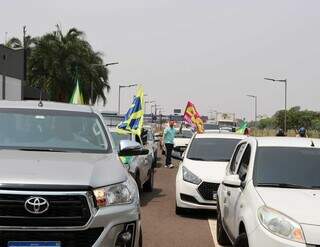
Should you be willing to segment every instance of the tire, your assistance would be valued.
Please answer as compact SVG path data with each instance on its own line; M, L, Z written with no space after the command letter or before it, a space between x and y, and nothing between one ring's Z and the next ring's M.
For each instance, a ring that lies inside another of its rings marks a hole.
M134 176L134 178L136 182L138 188L139 194L140 197L141 193L141 184L139 176L139 172L136 172Z
M139 241L139 247L142 247L143 245L143 238L142 229L140 226L140 230Z
M234 245L234 247L249 247L249 245L247 235L246 233L241 233L236 239Z
M176 206L178 205L176 203L175 210L176 215L185 215L186 213L186 209Z
M143 186L143 190L146 192L151 192L153 191L154 181L154 171L153 167L150 171L150 176L148 180L147 180Z
M157 150L154 154L153 168L154 167L155 168L157 164Z
M231 243L227 234L223 226L222 222L221 213L219 209L217 209L217 225L216 229L217 241L219 244L220 245L231 245Z

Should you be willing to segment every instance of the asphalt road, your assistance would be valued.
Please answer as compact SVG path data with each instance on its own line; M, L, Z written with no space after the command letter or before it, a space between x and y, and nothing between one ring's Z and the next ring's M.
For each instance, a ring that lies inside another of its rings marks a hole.
M161 161L158 164L159 168L156 169L154 191L151 193L143 193L141 197L142 213L143 245L145 247L217 247L218 245L214 243L213 235L215 234L215 221L216 213L209 211L192 211L183 216L177 216L175 213L175 180L177 168L170 169L164 168Z

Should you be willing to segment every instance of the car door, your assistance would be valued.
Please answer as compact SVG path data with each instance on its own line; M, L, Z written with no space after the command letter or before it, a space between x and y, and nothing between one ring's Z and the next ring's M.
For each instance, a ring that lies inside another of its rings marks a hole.
M242 207L240 202L242 194L244 187L241 186L240 188L230 188L230 202L229 206L233 213L231 215L230 219L231 225L230 223L231 228L229 229L231 232L232 236L237 236L238 232L238 228L239 226L237 221L239 213L240 212ZM236 174L239 175L240 180L244 183L246 179L248 168L250 161L251 153L251 149L252 149L250 144L247 144L244 151L239 164L238 165Z
M230 234L232 230L233 218L234 210L233 212L234 199L234 195L237 194L237 190L239 190L239 188L235 188L222 184L222 205L220 205L222 216L223 216L223 220L227 228L227 230ZM247 143L240 143L237 147L235 152L232 158L229 166L227 171L227 175L232 175L236 174L237 170L244 152L247 145Z

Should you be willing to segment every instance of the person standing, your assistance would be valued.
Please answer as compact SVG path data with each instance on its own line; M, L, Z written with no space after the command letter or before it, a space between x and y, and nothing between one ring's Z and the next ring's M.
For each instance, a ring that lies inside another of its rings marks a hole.
M166 158L165 167L173 168L174 167L172 164L171 158L174 145L174 139L176 134L176 130L174 127L174 121L170 121L169 123L169 127L167 127L164 131L164 142L166 149Z
M306 132L307 132L305 128L303 127L301 127L298 131L298 135L297 133L296 137L308 138L308 136Z

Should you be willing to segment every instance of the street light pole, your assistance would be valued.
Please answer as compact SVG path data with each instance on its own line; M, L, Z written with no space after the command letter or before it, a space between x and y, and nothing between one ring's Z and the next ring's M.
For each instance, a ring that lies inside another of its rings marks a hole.
M145 101L145 111L147 114L147 104L150 104L155 103L155 100L150 100L152 101ZM151 106L151 113L152 111L152 104Z
M127 85L119 85L119 89L118 100L118 113L120 116L120 111L121 95L121 88L128 88L138 86L138 84L131 84Z
M112 65L116 65L120 63L118 62L110 62L112 63L100 64L91 64L92 67L100 66L107 67ZM93 92L94 94L93 85L93 81L91 81L90 91L91 105L93 105Z
M255 126L257 123L257 96L255 95L248 95L246 96L254 99L255 111L254 109L255 119Z
M285 86L285 91L284 100L285 105L284 120L284 131L286 134L287 130L287 79L281 79L279 80L271 78L265 78L263 79L268 80L274 82L283 82Z

